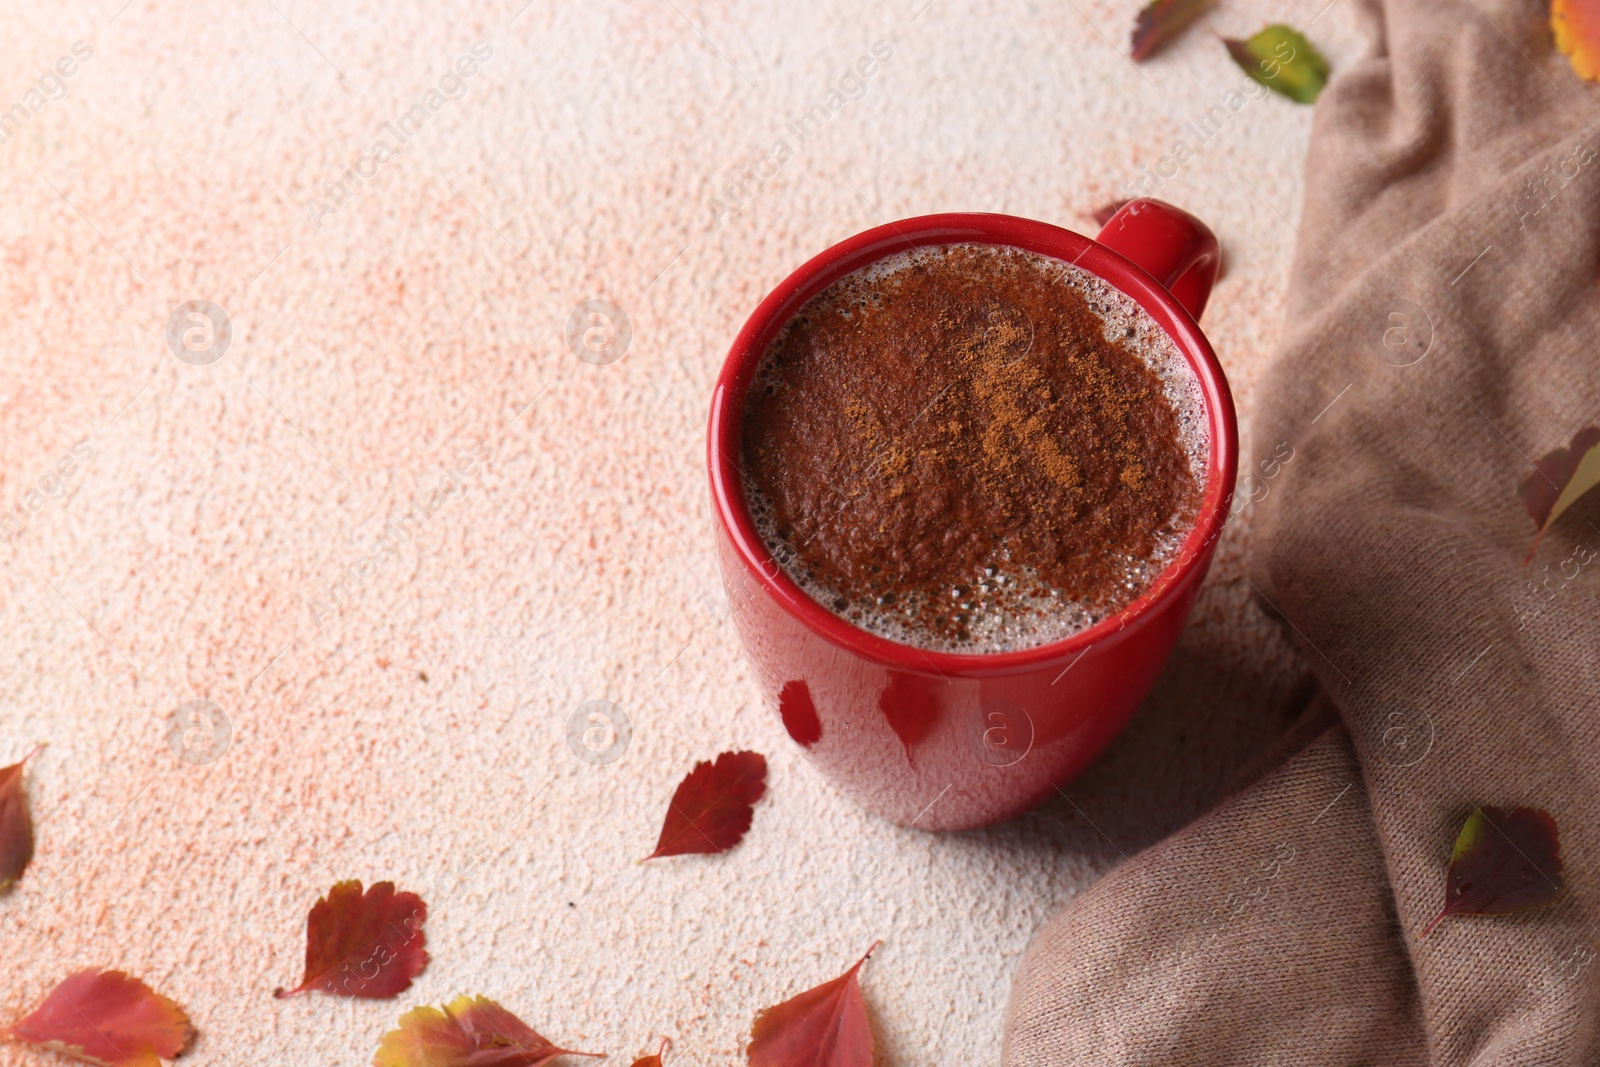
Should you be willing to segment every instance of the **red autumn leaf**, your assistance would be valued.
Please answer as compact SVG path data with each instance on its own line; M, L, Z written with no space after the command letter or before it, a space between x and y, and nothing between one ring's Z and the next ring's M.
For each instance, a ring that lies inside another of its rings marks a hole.
M1109 202L1092 210L1088 215L1102 230L1121 208L1130 202L1126 198Z
M1545 811L1519 807L1508 813L1497 807L1480 807L1468 816L1457 838L1448 870L1445 900L1441 912L1416 936L1420 941L1446 917L1458 914L1492 915L1509 914L1550 904L1564 885L1557 827L1553 818Z
M572 1051L554 1046L507 1009L485 996L460 996L440 1010L425 1005L401 1015L398 1028L383 1035L372 1062L375 1067L537 1067L555 1058L565 1055L599 1057L603 1054Z
M38 745L15 764L0 769L0 893L8 890L22 875L34 855L34 832L22 778L23 769L28 760L44 746Z
M809 748L821 738L822 728L806 682L798 679L785 683L779 695L779 710L782 721L791 738L803 747Z
M305 971L301 985L292 990L278 989L274 995L279 998L310 991L365 998L390 998L407 989L429 962L422 928L428 910L419 896L409 892L396 892L393 882L377 882L363 894L360 880L338 882L311 910L308 917Z
M162 1061L176 1058L195 1033L185 1013L176 1003L153 992L145 983L124 973L91 968L76 972L61 982L31 1014L0 1033L7 1038L108 1067L159 1067Z
M1207 10L1215 5L1216 0L1152 0L1138 14L1132 35L1130 56L1136 61L1144 60L1157 53Z
M1588 0L1552 0L1550 17L1553 36L1558 50L1567 57L1574 70L1580 77L1593 81L1600 81L1600 10Z
M1543 536L1557 518L1600 482L1600 427L1590 426L1576 432L1567 447L1552 450L1534 464L1535 468L1519 485L1519 495L1536 525L1535 538L1524 562L1531 560Z
M640 1057L633 1063L631 1067L663 1067L663 1058L670 1044L669 1040L664 1037L657 1053Z
M754 804L764 795L767 765L763 756L754 752L723 752L712 762L700 761L678 786L672 798L655 850L647 859L694 853L721 853L739 843L751 825Z
M750 1067L871 1067L873 1059L873 1039L865 1002L860 989L858 971L878 946L876 942L863 957L844 974L776 1006L762 1010L755 1018L747 1057Z

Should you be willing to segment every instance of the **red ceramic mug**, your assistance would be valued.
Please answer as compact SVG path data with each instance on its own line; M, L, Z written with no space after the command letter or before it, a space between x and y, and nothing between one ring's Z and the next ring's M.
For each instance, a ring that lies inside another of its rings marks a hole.
M1229 509L1237 464L1237 432L1230 390L1213 351L1196 324L1216 276L1219 248L1212 232L1192 216L1164 202L1142 199L1123 205L1094 240L1045 223L996 214L943 214L914 218L871 229L829 248L793 272L762 301L734 341L718 379L710 410L708 458L721 569L740 637L769 703L822 772L864 808L903 825L952 830L993 824L1032 808L1081 771L1111 743L1152 687L1190 612ZM1146 310L1188 360L1201 388L1211 441L1201 513L1173 563L1124 611L1061 641L1022 650L985 654L957 654L916 648L865 631L817 604L781 571L757 531L747 509L739 463L744 398L756 366L779 329L806 301L843 276L893 254L922 245L968 242L1011 246L1070 262L1110 282Z

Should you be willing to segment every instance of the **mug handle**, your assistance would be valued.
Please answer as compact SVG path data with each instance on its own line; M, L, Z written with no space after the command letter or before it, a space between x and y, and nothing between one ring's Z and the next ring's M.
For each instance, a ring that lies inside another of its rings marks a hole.
M1097 242L1119 253L1152 275L1198 321L1208 301L1219 267L1219 246L1215 234L1196 217L1166 202L1148 198L1129 200L1111 216L1096 238Z

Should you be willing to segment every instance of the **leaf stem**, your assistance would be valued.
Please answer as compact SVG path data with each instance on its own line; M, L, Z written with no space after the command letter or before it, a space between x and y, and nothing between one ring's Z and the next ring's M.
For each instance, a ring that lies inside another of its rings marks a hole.
M1547 523L1539 528L1534 537L1526 556L1523 561L1523 566L1526 567L1531 563L1549 526L1548 520Z
M50 743L47 741L36 742L34 747L25 755L22 758L19 762L23 765Z
M875 940L863 956L850 970L853 971L859 969L882 944L882 938Z
M1455 913L1447 906L1417 934L1415 940L1420 941L1434 930L1445 918Z

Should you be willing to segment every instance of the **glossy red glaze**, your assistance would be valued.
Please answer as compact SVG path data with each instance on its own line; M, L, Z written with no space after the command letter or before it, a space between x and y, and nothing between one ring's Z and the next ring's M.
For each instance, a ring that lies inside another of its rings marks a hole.
M1199 220L1158 200L1136 200L1124 206L1106 225L1097 241L1045 223L996 214L943 214L913 218L868 230L827 249L796 270L763 300L734 340L718 380L710 411L708 457L721 570L739 633L769 704L823 772L864 808L898 823L930 829L963 829L992 824L1029 809L1083 770L1116 736L1148 693L1185 624L1229 509L1238 460L1234 406L1223 372L1194 318L1205 305L1217 267L1217 240ZM1118 615L1062 641L1024 650L976 656L923 650L865 632L816 603L783 573L765 547L747 511L738 461L743 400L756 364L778 330L807 300L846 274L910 247L957 242L1009 245L1074 263L1115 285L1144 308L1187 357L1203 391L1211 448L1200 517L1175 560L1141 597Z

